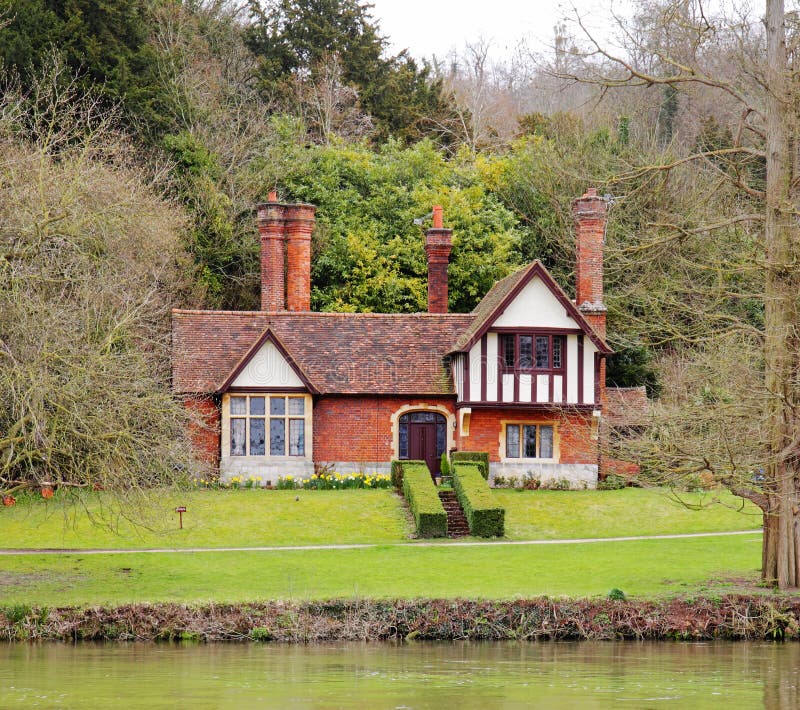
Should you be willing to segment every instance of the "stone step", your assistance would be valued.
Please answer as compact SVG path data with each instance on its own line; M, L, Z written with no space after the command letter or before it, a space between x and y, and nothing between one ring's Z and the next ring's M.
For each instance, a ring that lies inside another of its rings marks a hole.
M448 538L461 537L469 535L469 529L468 522L459 503L454 491L450 490L441 490L438 494L447 515L448 521Z

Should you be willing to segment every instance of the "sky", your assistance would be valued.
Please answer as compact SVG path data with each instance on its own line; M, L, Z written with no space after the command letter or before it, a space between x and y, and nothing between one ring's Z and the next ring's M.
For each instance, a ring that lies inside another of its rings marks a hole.
M574 17L573 5L592 28L606 37L610 32L609 0L369 0L374 6L372 13L389 40L392 52L408 49L411 55L418 58L447 55L452 48L461 49L466 43L482 38L491 42L491 56L499 60L511 57L520 39L526 39L531 50L544 52L552 43L553 29L559 19L568 15ZM629 6L629 0L615 0L612 7L621 11Z

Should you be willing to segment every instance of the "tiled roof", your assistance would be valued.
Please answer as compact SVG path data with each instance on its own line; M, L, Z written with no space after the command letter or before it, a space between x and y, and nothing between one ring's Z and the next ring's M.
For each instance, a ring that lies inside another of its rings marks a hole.
M474 318L473 314L384 314L255 312L174 310L172 331L173 365L173 389L186 393L208 393L218 391L236 366L269 327L316 390L321 393L362 394L453 394L451 377L443 364L443 358Z
M606 387L605 392L606 401L604 411L606 419L611 426L621 427L632 426L645 426L649 411L649 404L645 386L628 388Z

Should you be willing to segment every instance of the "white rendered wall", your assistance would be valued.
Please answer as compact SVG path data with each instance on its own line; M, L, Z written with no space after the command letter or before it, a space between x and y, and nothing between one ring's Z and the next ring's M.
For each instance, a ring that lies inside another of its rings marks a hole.
M595 386L594 367L595 354L597 350L593 343L588 338L584 338L584 367L583 390L583 403L590 404L594 403L595 394L594 390Z
M578 324L567 314L564 305L556 298L545 284L539 277L535 277L528 283L492 325L498 327L533 328L539 327L554 328L577 328Z
M498 401L498 333L489 333L487 336L487 384L486 401Z
M567 335L567 403L578 403L578 335Z
M268 339L255 354L230 385L234 387L304 387L304 384L274 344Z
M470 401L477 401L481 399L481 365L480 340L472 346L469 352L469 361Z

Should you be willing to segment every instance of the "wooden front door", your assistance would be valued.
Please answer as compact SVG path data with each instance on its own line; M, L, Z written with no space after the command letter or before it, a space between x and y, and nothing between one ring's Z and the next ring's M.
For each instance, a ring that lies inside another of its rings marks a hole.
M432 476L437 476L440 472L440 461L437 455L436 436L436 424L432 422L410 422L408 426L409 458L415 460L424 460L428 466Z

